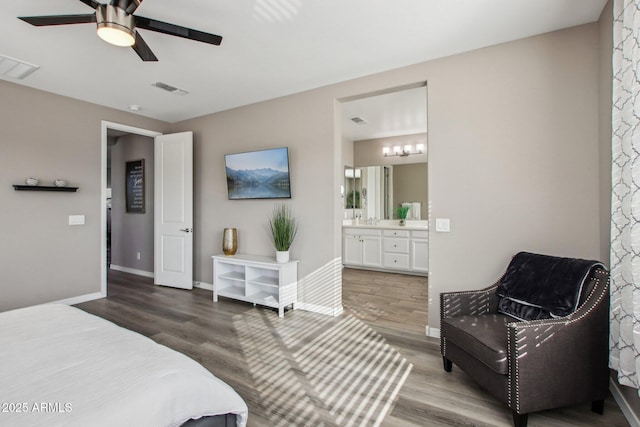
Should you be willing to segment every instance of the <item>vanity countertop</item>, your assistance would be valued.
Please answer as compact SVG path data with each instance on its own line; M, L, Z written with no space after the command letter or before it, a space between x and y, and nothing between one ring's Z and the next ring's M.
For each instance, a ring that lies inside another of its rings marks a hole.
M400 226L398 220L381 220L373 224L368 224L364 221L358 221L356 224L356 220L343 220L343 228L360 228L383 229L392 229L415 230L428 230L428 220L407 220L405 226Z

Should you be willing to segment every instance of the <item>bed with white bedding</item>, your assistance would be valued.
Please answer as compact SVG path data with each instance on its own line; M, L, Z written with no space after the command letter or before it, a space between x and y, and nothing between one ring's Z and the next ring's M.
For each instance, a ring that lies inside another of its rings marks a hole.
M140 427L179 426L188 420L196 418L216 420L233 413L237 427L245 427L248 412L246 403L231 387L216 377L193 359L138 334L76 308L58 304L48 304L0 313L0 426L136 426Z

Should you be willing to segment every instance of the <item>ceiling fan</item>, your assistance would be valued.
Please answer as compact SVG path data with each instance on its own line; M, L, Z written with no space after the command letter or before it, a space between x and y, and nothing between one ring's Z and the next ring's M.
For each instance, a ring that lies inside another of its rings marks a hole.
M114 45L132 47L143 61L157 61L157 58L135 28L139 28L185 38L215 45L220 45L222 40L221 36L139 16L133 14L144 0L110 0L107 5L94 0L79 0L96 10L91 14L59 15L24 17L17 17L33 26L67 25L68 24L97 23L97 34L104 40Z

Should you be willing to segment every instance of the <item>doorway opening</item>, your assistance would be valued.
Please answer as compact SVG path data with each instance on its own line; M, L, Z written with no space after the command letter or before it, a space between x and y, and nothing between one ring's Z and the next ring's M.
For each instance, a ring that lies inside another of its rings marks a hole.
M427 85L424 82L340 100L343 163L345 172L344 183L344 203L341 220L344 228L342 257L345 268L343 275L343 299L345 307L353 311L368 311L370 315L401 326L404 322L409 329L425 333L428 320L428 224L429 220L427 138ZM406 301L391 302L384 288L394 282L393 296L402 299L403 292L397 292L401 282L407 285ZM399 224L398 210L405 209L407 227L401 227L402 232L392 237L386 227L392 227ZM378 316L373 313L393 313L393 320ZM420 303L416 305L412 295L420 295ZM394 310L394 306L404 306L408 311ZM367 228L366 234L358 231L364 224ZM370 288L363 290L360 282L366 283ZM378 295L371 301L367 300L367 295ZM355 283L354 289L349 288L351 282Z
M107 178L107 258L108 268L154 278L154 138L108 129Z
M162 134L161 132L133 127L116 123L102 121L102 156L101 167L102 171L101 214L101 291L105 296L107 292L107 272L110 268L150 277L154 276L153 259L154 246L153 235L153 166L154 162L153 155L154 146L153 138ZM150 159L144 162L144 173L146 184L144 214L126 214L126 199L125 176L126 159L136 160ZM137 243L128 245L121 239L125 237ZM117 161L112 161L115 154ZM151 154L149 159L149 149ZM149 227L151 232L149 237Z

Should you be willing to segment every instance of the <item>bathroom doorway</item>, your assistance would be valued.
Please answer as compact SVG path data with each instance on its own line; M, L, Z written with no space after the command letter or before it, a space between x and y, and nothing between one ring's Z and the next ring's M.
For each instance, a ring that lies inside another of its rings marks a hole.
M369 230L380 228L379 237L367 236L363 246L368 253L361 256L367 261L358 266L358 245L352 242L349 235L343 233L343 303L346 309L358 313L371 321L375 320L409 330L425 333L428 320L428 226L429 220L428 173L427 88L425 82L387 91L354 97L341 101L341 131L345 171L344 202L342 216L343 230L349 228L350 232L364 226ZM397 254L388 246L386 236L389 231L384 227L393 227L399 223L397 212L402 205L409 209L406 223L412 225L402 229L407 237L405 253ZM397 256L407 261L400 267L392 263ZM412 239L414 228L419 239Z

